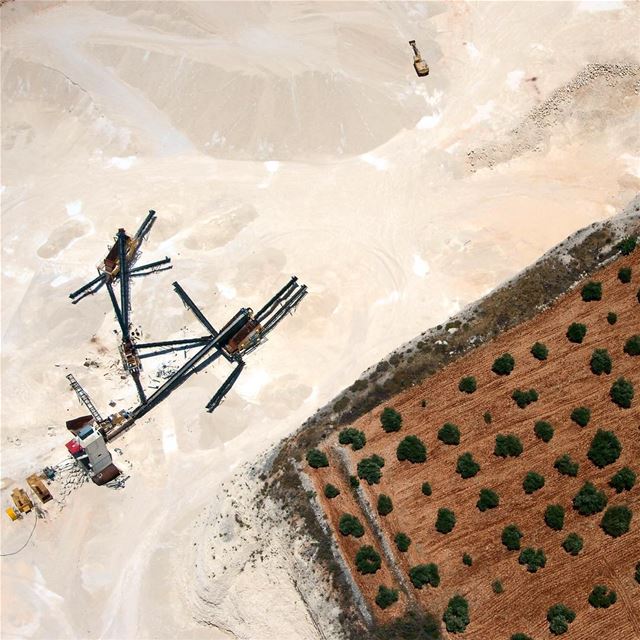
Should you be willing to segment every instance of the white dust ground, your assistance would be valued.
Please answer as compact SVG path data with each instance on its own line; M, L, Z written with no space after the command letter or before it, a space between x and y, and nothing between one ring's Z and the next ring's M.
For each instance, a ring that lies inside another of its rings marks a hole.
M218 326L241 305L257 307L295 272L312 292L300 308L249 361L240 383L215 415L204 413L204 405L228 371L222 364L190 381L118 442L132 474L123 492L86 486L70 495L64 510L52 509L23 553L2 559L2 633L5 638L215 638L220 632L194 622L190 602L194 568L186 560L195 537L194 524L206 507L209 520L224 477L292 430L381 356L499 284L579 227L612 215L636 194L640 180L638 133L637 5L630 2L430 4L308 3L6 3L2 5L2 500L7 507L11 488L33 471L64 458L65 420L81 411L63 376L71 370L106 414L109 400L121 407L134 403L133 385L120 377L113 320L105 294L72 306L66 294L91 276L119 225L132 230L150 207L160 214L144 258L173 257L174 271L135 282L133 320L153 340L200 332L169 286L176 278ZM259 640L316 637L291 581L253 573L253 590L241 589L244 611L238 616L238 600L228 599L230 627L239 635ZM539 121L525 116L591 63L618 65L574 88ZM13 523L2 517L2 552L20 547L33 520ZM431 68L428 79L415 77L407 41L415 38ZM152 384L159 364L146 366L146 382ZM280 608L259 606L266 596Z

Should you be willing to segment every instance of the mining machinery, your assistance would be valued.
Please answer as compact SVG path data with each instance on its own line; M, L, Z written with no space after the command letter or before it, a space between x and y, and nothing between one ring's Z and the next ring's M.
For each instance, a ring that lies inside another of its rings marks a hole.
M205 335L184 339L142 343L136 345L141 359L153 357L176 351L196 350L194 354L157 389L129 413L130 417L121 424L108 428L105 433L108 442L128 429L135 421L150 411L194 374L198 373L221 357L228 361L234 368L206 405L206 410L211 413L220 405L239 377L245 366L244 358L266 340L269 333L288 315L292 313L307 294L307 286L299 284L297 276L292 276L288 283L283 287L256 313L250 308L241 308L220 330L216 330L204 314L178 282L174 282L173 286L176 293L206 331Z
M132 376L141 402L145 401L145 393L140 380L141 362L131 335L130 317L131 307L130 280L135 277L140 277L172 268L169 257L137 267L135 265L141 254L141 244L150 232L157 218L155 211L151 209L138 230L131 238L124 229L120 228L115 238L116 241L109 250L106 257L98 266L98 277L73 292L69 296L75 304L87 296L95 293L105 285L122 334L119 350L125 370ZM117 296L114 287L115 282L119 284L119 296Z
M307 287L298 283L298 279L295 275L256 312L251 308L242 308L218 331L178 282L173 283L174 290L186 308L190 310L202 327L201 335L180 339L136 343L130 331L130 278L171 268L169 258L136 267L142 241L148 234L156 219L155 211L151 211L133 237L128 236L124 229L119 229L115 242L98 268L99 276L70 295L74 303L106 286L122 335L120 351L125 368L133 377L139 395L139 404L131 410L123 410L103 418L86 392L71 373L67 375L70 385L90 413L67 422L67 427L75 437L65 446L96 484L108 484L120 475L104 445L129 429L140 418L153 409L193 375L203 370L220 358L227 360L234 368L206 405L206 410L211 413L221 404L245 368L244 358L266 340L268 335L285 317L293 312L307 294ZM144 359L156 357L178 351L194 353L156 389L148 396L140 380L141 363ZM114 290L114 283L119 283L119 297Z
M69 422L68 427L73 431L91 421L97 425L106 441L110 441L130 428L136 421L154 408L193 375L201 371L221 357L228 361L234 368L206 405L206 410L211 413L220 405L239 377L245 366L244 358L259 346L282 320L294 311L307 294L307 287L298 283L298 278L293 276L257 313L250 308L241 308L220 330L216 330L201 310L177 281L173 283L174 289L186 308L190 310L205 330L203 335L190 338L141 343L134 345L140 359L150 358L178 351L196 350L194 354L157 389L149 396L145 395L134 409L117 412L105 419L101 415L88 395L72 374L66 375L72 388L89 411L90 415Z
M423 77L429 75L429 68L426 62L422 58L420 53L416 45L415 40L411 40L409 43L413 50L414 55L413 60L413 65L416 72L419 77Z

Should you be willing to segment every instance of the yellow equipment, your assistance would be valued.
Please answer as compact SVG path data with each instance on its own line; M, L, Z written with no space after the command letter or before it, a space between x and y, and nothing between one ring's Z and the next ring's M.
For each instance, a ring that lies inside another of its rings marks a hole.
M5 511L12 521L17 521L20 517L19 513L18 513L11 507L7 507Z
M15 505L19 511L23 513L27 513L31 511L33 507L33 503L29 498L24 490L19 488L15 488L12 492L12 498Z
M413 50L414 54L413 65L417 75L421 77L429 75L429 68L425 61L423 60L419 51L415 43L415 40L410 40L409 43Z
M27 482L33 491L41 501L43 504L49 501L53 498L46 485L42 481L38 475L34 473L27 478Z

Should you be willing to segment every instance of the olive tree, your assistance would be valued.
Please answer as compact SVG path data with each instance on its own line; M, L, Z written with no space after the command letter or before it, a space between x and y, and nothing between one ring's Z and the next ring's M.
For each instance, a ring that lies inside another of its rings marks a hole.
M460 430L458 426L454 424L450 423L445 423L438 432L438 439L445 444L450 445L458 445L460 442Z
M564 523L565 509L560 505L556 504L552 504L546 507L544 518L545 522L549 528L559 531L563 529Z
M470 621L468 601L460 595L456 595L450 599L443 615L443 621L448 632L453 633L463 633Z
M465 452L457 458L456 471L464 480L470 478L476 475L480 471L480 466L473 458L472 454L469 452Z
M339 531L344 536L350 535L356 538L360 538L364 535L365 531L363 526L360 522L358 518L350 514L343 514L340 519L339 524Z
M573 323L569 325L566 334L566 336L570 342L580 344L583 340L586 335L587 331L586 325L579 323Z
M577 556L582 549L584 544L583 538L576 533L572 532L565 538L562 544L563 549L568 553L573 556Z
M625 353L632 356L640 356L640 334L635 334L628 339L625 343L624 350Z
M313 448L307 452L306 457L308 464L313 468L329 467L328 459L325 453L315 448Z
M616 461L620 456L622 449L620 442L613 432L600 429L598 429L592 440L591 445L588 451L587 456L596 467L602 468Z
M609 589L604 585L595 585L588 598L589 604L595 608L608 608L617 601L617 595L615 591Z
M544 486L545 482L545 477L533 471L529 471L525 476L523 480L522 486L526 494L531 494L540 489Z
M441 508L438 510L437 517L435 527L438 532L445 534L447 534L451 532L455 526L456 522L456 518L454 513L452 510L445 508Z
M339 432L339 444L351 444L353 450L358 450L363 448L366 443L366 437L363 431L353 428L345 428Z
M422 463L426 461L427 455L427 451L425 446L421 439L414 435L409 435L402 440L398 445L396 454L399 461L403 461L407 460L413 463Z
M385 407L381 414L380 420L383 430L388 433L399 431L402 424L402 417L400 413L391 407Z
M547 616L550 631L555 635L563 635L568 629L569 624L575 620L576 615L574 611L562 604L556 604L548 609Z
M378 552L371 545L365 545L360 547L355 557L356 567L359 572L363 574L374 574L381 568L381 558Z
M547 346L543 343L539 342L535 342L530 351L533 356L538 360L543 361L547 359L548 355L548 350Z
M600 524L601 528L612 537L618 537L628 532L632 517L632 513L630 509L624 505L608 507L604 514Z
M591 372L597 375L606 374L610 374L612 369L612 361L610 355L606 349L595 349L592 354L590 362Z
M496 508L499 504L499 497L497 493L490 489L484 488L480 490L478 502L477 500L476 504L477 508L482 512L491 509Z
M572 500L573 508L580 514L586 516L601 512L607 504L607 498L604 492L597 489L591 482L586 481Z
M636 482L636 473L630 468L625 466L615 473L609 482L609 486L615 489L617 494L627 490L631 490Z
M385 609L391 606L398 601L399 594L398 590L384 586L385 585L380 585L376 596L375 601L378 607Z
M595 281L591 281L584 285L581 291L581 296L583 300L587 302L592 301L597 301L601 300L602 296L602 283Z
M578 472L579 466L577 462L573 461L571 457L567 454L563 454L556 459L554 463L554 468L556 468L562 475L566 475L572 477L576 477Z
M634 388L630 380L620 376L613 384L610 390L610 396L613 402L619 406L619 407L627 409L631 407L632 402L634 395Z
M537 438L541 439L543 442L548 443L552 438L554 434L554 430L551 424L545 421L536 421L534 425L534 432Z
M492 366L492 371L497 374L502 376L505 375L509 375L513 370L515 366L515 361L512 355L508 353L504 353L495 360Z
M475 392L477 388L477 382L475 377L471 376L466 376L461 379L458 387L460 391L470 394Z
M501 542L507 549L512 551L516 550L520 550L520 542L523 536L523 535L516 525L510 524L503 529L501 536Z
M409 577L414 587L421 590L423 586L430 585L434 587L438 587L440 583L440 578L437 564L432 563L422 564L414 566L409 569Z

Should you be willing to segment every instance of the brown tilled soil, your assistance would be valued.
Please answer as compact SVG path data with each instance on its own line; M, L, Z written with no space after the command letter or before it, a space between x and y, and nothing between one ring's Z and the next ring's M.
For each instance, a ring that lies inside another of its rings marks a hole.
M583 303L579 286L551 308L468 354L413 388L395 397L390 403L404 416L402 430L387 435L379 425L381 406L359 419L352 425L366 432L367 445L358 452L347 451L353 468L359 460L376 452L387 460L380 485L362 484L372 505L380 492L392 496L394 511L382 520L383 532L394 550L393 561L406 573L413 564L436 562L442 582L438 588L410 589L425 609L441 617L447 601L458 592L469 600L471 621L463 637L475 640L508 639L513 632L523 632L538 640L552 638L546 620L547 608L560 601L574 610L578 616L564 637L571 640L605 638L627 639L640 638L640 585L634 581L634 567L640 560L640 482L629 492L617 494L606 484L614 473L627 464L640 475L640 358L625 355L622 347L629 336L640 332L640 306L636 297L640 283L640 251L617 260L591 277L603 283L603 300ZM354 567L354 555L360 543L381 547L332 455L330 469L309 470L341 550L373 612L382 622L402 613L408 598L403 594L398 604L383 612L372 602L380 584L399 587L383 554L383 569L373 576L361 576ZM610 505L628 504L634 512L630 531L615 540L598 527L602 514L581 517L571 506L572 498L587 479L606 492ZM543 547L547 557L547 566L533 575L517 563L518 552L509 552L499 541L503 527L514 522L524 534L521 546ZM585 456L597 428L613 430L623 445L622 456L613 464L599 470ZM425 442L429 456L425 465L397 461L395 449L402 438L413 433ZM630 409L619 409L609 398L611 383L621 375L633 381L637 394ZM503 459L492 454L498 433L518 435L525 447L521 457ZM360 542L337 533L337 522L344 511L358 516L368 530ZM616 590L619 601L609 609L593 609L586 600L594 585L602 583ZM613 359L612 374L597 376L590 372L589 361L594 348L607 348ZM482 467L476 477L464 481L455 471L457 457L469 450ZM546 526L542 517L547 504L562 504L566 510L564 529L557 533ZM449 535L438 534L434 526L439 507L454 509L458 523ZM482 513L475 507L480 488L493 488L500 495L500 507ZM552 467L556 458L566 452L581 465L576 479L561 475ZM459 425L462 439L458 446L446 446L437 439L437 431L447 421ZM510 376L499 377L490 371L494 359L506 351L513 355L517 364ZM537 389L540 400L520 410L510 397L514 388ZM521 479L531 469L545 476L546 485L531 496L524 493ZM560 546L567 534L575 531L584 538L584 548L578 557L569 556ZM570 343L564 335L571 321L587 324L588 334L581 345ZM533 427L536 420L547 420L556 428L552 440L546 444L534 436ZM569 420L572 408L583 405L591 407L593 417L585 429ZM409 552L403 555L394 548L393 537L400 530L413 540ZM459 379L467 374L477 377L478 390L470 395L458 391ZM543 363L533 358L528 350L538 340L549 346L549 359ZM328 501L321 492L327 480L340 488L342 495ZM617 277L619 267L633 266L632 283L622 285ZM501 579L505 593L493 594L491 582ZM430 482L433 492L429 498L420 493L423 481ZM610 310L618 313L618 322L611 327L605 318ZM330 454L338 439L334 435L323 446ZM473 557L472 568L461 563L465 551ZM482 417L489 410L494 420L487 426Z

